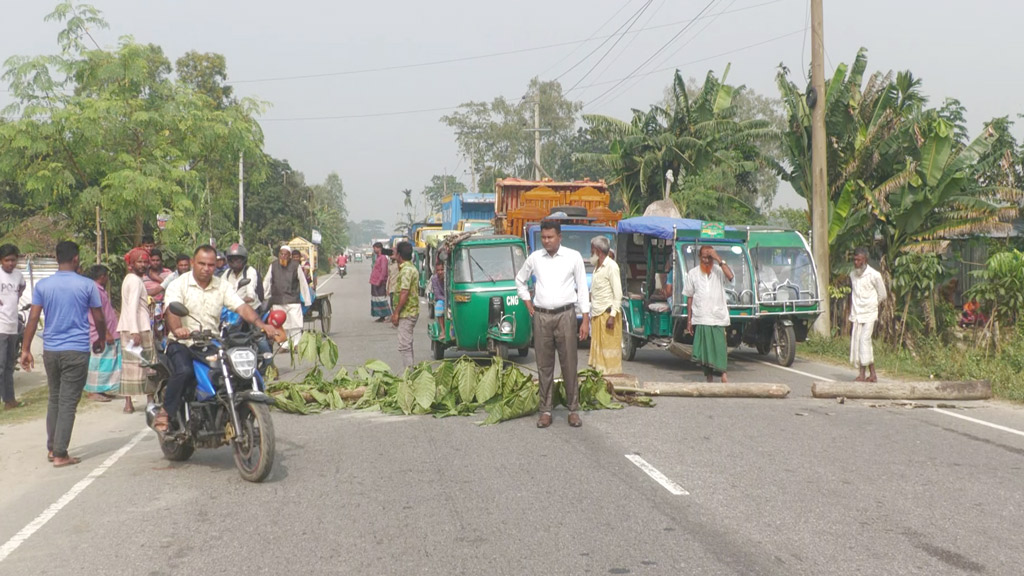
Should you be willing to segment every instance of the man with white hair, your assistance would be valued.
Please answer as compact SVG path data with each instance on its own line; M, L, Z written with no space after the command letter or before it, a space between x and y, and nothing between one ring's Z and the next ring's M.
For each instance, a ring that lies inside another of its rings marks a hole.
M271 263L264 281L264 291L273 310L283 310L286 315L286 320L282 327L285 331L288 337L287 345L296 345L301 334L303 325L302 304L310 305L312 300L308 284L304 275L301 271L299 262L291 258L292 249L286 245L282 245L279 251L279 258Z
M886 299L887 293L881 274L868 264L868 250L862 246L855 250L853 261L854 269L850 274L851 288L851 308L849 319L852 323L850 362L860 371L854 381L878 382L874 362L872 337L880 304ZM865 377L866 368L870 370L869 376Z
M588 365L605 374L622 374L622 363L621 336L622 324L620 316L622 295L620 270L614 259L610 257L610 242L606 236L598 235L591 239L591 253L590 260L594 267L590 289L591 307L591 344Z

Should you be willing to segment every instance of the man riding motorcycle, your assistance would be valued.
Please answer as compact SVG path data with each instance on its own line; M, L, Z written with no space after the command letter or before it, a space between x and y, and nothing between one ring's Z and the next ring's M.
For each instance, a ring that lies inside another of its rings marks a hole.
M222 277L249 306L262 314L265 311L261 309L262 283L255 268L247 265L247 249L239 243L233 243L226 252L226 258L228 265L228 270ZM255 342L259 353L263 359L260 364L260 371L265 377L264 364L273 365L272 347L266 337L256 337ZM243 279L250 279L249 283L244 286L238 286Z
M164 395L164 403L154 421L153 429L167 433L170 423L170 415L176 415L187 385L195 386L190 337L192 331L215 329L219 324L222 308L227 308L237 313L247 322L262 330L272 337L276 336L276 329L262 322L254 310L242 300L230 284L221 277L214 276L217 266L217 252L212 246L206 245L198 247L194 253L192 271L184 275L170 285L165 296L165 304L178 302L189 308L190 316L182 318L172 314L166 315L166 324L169 332L166 353L171 365L171 372Z

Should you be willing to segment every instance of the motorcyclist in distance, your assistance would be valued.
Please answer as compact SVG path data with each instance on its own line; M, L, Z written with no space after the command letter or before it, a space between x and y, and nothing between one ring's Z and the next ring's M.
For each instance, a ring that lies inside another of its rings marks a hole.
M254 310L234 291L232 285L214 274L217 268L217 254L215 249L207 244L197 248L193 256L192 270L170 285L165 296L165 302L168 306L177 301L189 309L190 316L183 317L167 314L168 343L166 353L171 365L171 371L164 397L164 403L154 421L154 429L165 433L169 428L171 415L176 415L186 387L196 385L190 348L193 343L190 337L191 333L202 329L213 330L219 325L222 307L238 313L247 322L266 332L269 337L276 337L277 329L261 321Z

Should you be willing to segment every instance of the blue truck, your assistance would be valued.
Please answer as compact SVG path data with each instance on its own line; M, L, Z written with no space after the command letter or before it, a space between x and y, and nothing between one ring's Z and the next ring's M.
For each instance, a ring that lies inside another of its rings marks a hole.
M495 214L495 194L475 193L462 193L448 196L442 199L442 230L457 230L472 229L478 227L490 227Z

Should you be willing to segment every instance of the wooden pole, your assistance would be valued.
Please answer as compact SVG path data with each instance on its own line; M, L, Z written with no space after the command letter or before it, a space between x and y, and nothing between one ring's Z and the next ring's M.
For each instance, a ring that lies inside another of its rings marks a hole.
M811 0L812 43L811 64L812 88L817 99L812 110L812 193L811 212L812 234L812 250L818 273L817 284L818 294L822 304L819 316L813 325L814 332L822 336L829 336L831 324L831 312L828 288L830 277L828 234L828 215L825 117L826 109L826 97L824 73L823 11L822 0Z
M790 393L790 388L784 384L766 383L743 383L739 384L662 382L647 382L638 387L620 386L613 387L616 392L652 396L708 397L715 398L784 398Z
M941 381L869 383L865 382L833 382L817 381L812 384L812 395L817 398L833 398L842 397L854 399L933 400L980 400L992 398L991 386L988 381L979 380L977 381Z

